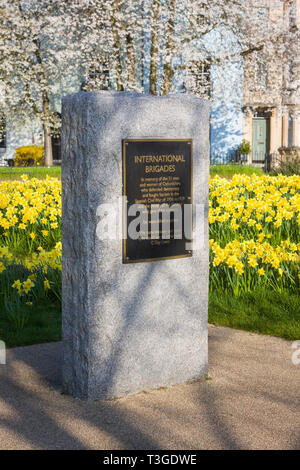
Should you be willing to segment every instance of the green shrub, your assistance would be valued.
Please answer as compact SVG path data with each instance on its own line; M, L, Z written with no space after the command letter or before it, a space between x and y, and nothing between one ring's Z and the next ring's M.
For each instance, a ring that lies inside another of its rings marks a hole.
M295 147L283 147L279 148L280 159L276 161L276 165L273 172L276 174L283 174L287 176L300 175L300 147L293 146Z
M15 167L16 166L31 166L35 165L39 166L43 164L44 153L44 149L43 146L32 145L30 146L23 146L16 149Z
M251 152L251 146L250 142L245 139L243 139L243 140L239 147L238 148L238 152L243 155L249 155Z

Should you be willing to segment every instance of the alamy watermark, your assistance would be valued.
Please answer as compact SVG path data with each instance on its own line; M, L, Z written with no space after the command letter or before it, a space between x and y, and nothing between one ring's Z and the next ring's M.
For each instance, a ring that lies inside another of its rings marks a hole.
M292 355L292 363L296 366L300 365L300 340L299 340L292 342L292 348L295 349L295 350Z
M4 341L0 340L0 365L5 365L6 363L6 346Z
M171 239L178 240L184 239L186 243L186 250L192 250L203 249L205 238L206 222L208 209L206 205L202 204L181 204L177 203L171 204L140 204L142 203L128 205L126 197L122 196L114 203L107 203L99 205L97 209L96 214L99 219L96 229L97 237L101 240L122 240L128 238L132 240L156 240L160 239L165 240Z

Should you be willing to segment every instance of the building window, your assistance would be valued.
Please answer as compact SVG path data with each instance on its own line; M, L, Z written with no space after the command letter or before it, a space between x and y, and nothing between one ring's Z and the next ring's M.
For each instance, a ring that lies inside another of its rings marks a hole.
M265 57L261 54L256 53L255 56L255 82L257 86L262 87L266 89L268 85L268 69L266 57Z
M187 78L187 90L191 91L196 95L200 97L209 97L211 93L211 68L209 63L203 63L193 62L188 65Z
M0 149L6 149L6 123L4 118L0 119Z
M88 75L85 83L82 88L87 91L108 90L110 85L109 76L109 69L107 63L103 62L102 64L97 64L97 67L90 67L88 71Z
M55 135L57 136L51 136L53 160L59 162L61 161L61 136L59 135Z
M292 2L289 6L289 25L292 30L297 27L296 16L296 7L295 2Z
M294 146L293 145L293 118L289 113L288 124L288 147Z
M269 16L269 7L267 6L258 6L257 8L256 6L258 18L268 18Z

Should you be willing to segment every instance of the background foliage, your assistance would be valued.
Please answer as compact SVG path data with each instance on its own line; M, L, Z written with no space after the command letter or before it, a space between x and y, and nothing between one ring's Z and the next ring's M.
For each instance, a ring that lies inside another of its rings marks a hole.
M43 164L44 149L43 146L31 145L33 146L23 146L16 149L16 153L15 164L17 166L31 166L36 165L38 166Z

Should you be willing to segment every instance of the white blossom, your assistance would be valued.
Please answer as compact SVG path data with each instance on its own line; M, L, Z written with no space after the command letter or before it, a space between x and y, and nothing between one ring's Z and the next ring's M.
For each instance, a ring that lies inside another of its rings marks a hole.
M248 95L262 94L266 105L272 105L279 100L299 105L299 22L296 17L300 15L298 0L81 0L0 0L0 106L5 115L17 114L20 121L31 116L37 118L43 124L47 163L51 164L50 134L58 132L60 121L53 102L56 95L63 95L74 81L74 89L81 81L83 89L89 90L107 87L124 90L156 94L164 94L187 90L202 95L208 95L208 82L196 76L201 72L205 78L205 67L212 68L221 85L210 95L211 99L223 101L228 91L225 78L226 64L233 63L243 68ZM268 79L264 80L264 71Z

